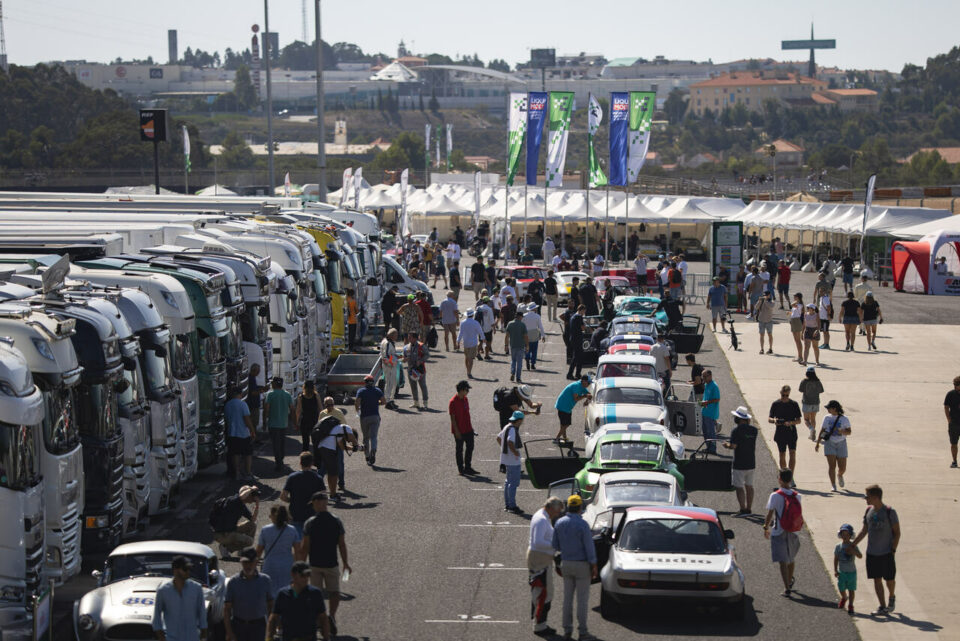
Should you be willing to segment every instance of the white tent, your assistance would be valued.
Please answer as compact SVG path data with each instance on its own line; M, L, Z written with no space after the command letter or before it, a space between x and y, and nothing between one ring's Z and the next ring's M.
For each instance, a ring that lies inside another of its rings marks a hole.
M893 232L898 238L909 239L919 239L931 234L941 231L953 233L960 233L960 215L953 215L946 217L915 225L899 228Z
M212 186L205 187L197 191L194 195L201 196L234 196L239 195L234 191L233 191L228 188L221 185L210 185Z
M419 214L426 216L453 216L468 215L474 212L471 210L459 204L446 195L439 195L422 202L418 202L415 206L411 207L408 203L408 211L412 213Z

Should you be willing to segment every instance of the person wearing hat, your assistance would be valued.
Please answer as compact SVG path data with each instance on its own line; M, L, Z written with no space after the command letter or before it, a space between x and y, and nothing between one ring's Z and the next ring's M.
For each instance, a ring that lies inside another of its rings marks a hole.
M258 571L257 566L258 554L254 548L245 548L240 554L241 571L229 580L226 586L224 601L224 626L227 639L239 641L261 641L265 635L268 614L272 611L274 602L273 596L274 591L271 585L271 577Z
M340 586L341 574L338 558L343 561L343 571L353 571L348 561L348 552L345 540L345 531L342 521L329 511L327 493L317 491L311 499L315 515L305 523L301 548L308 556L310 575L310 585L323 589L329 602L329 614L332 632L336 634L335 618L341 598Z
M539 415L541 404L533 401L533 389L528 385L522 384L522 385L510 387L501 387L496 391L495 395L499 400L498 407L493 408L498 411L500 416L499 425L504 425L509 422L515 411L521 411L524 415L533 414ZM524 405L528 406L531 410L524 410Z
M410 382L410 390L413 401L409 408L414 409L427 409L428 397L426 374L426 362L428 354L427 348L416 333L410 331L407 342L402 351L402 357L407 367L407 377ZM418 387L423 397L422 406L419 399Z
M331 621L327 616L322 591L310 584L313 575L310 567L305 561L296 561L291 568L291 584L277 592L273 610L269 617L266 641L273 641L279 627L283 629L283 640L300 641L315 641L318 630L325 641L331 638Z
M210 524L213 530L213 540L219 544L221 558L228 558L227 552L234 552L253 545L259 506L260 491L256 486L244 485L239 489L238 494L216 500L210 516ZM255 504L252 512L247 508L251 504Z
M528 549L526 557L529 572L528 580L531 590L531 617L534 621L534 634L546 637L555 635L556 631L546 624L553 593L553 582L554 550L552 544L554 528L552 523L564 513L564 501L556 496L550 496L541 509L534 513L531 519Z
M468 378L472 378L472 373L473 363L475 358L480 359L479 352L482 348L485 338L482 326L475 318L475 313L472 308L465 311L465 318L460 325L458 333L456 338L456 342L463 347L464 359L465 366Z
M397 386L399 362L395 341L398 339L398 331L394 328L390 328L380 343L380 353L384 383L384 396L386 401L385 408L393 410L398 409L395 400Z
M713 277L712 284L707 293L707 307L711 312L713 331L716 332L716 324L719 319L723 333L726 333L725 322L725 317L727 301L727 288L720 284L720 277Z
M837 535L842 541L835 546L833 567L834 574L838 581L838 590L841 596L837 607L842 610L846 604L850 615L855 614L854 602L857 585L857 577L856 558L862 558L862 554L852 540L855 534L854 527L850 524L843 524L840 528Z
M357 393L355 400L355 408L360 419L360 427L363 440L363 448L367 465L375 465L375 459L378 446L378 434L381 422L379 408L386 403L384 393L376 386L373 376L367 374L364 379L364 385Z
M536 366L539 342L546 342L546 334L542 324L542 318L538 312L539 306L537 302L529 302L526 307L521 320L527 329L527 337L528 343L525 356L528 370L536 370Z
M459 475L474 475L479 473L472 468L472 458L474 449L475 435L472 425L468 397L471 386L467 380L460 380L456 386L456 392L447 405L451 423L451 431L455 439L455 451L456 463Z
M154 596L154 608L151 625L155 634L160 641L194 641L207 636L208 624L202 586L190 576L194 565L188 556L175 555L171 563L173 578L160 584Z
M274 377L271 384L271 390L264 399L263 411L267 428L271 440L275 465L275 470L281 470L283 462L286 431L293 420L294 414L294 401L291 395L283 389L283 379L279 377Z
M816 365L820 365L819 354L820 322L816 304L810 303L806 305L803 317L803 353L801 364L805 365L808 363L811 346L815 357Z
M588 631L587 624L591 580L598 577L597 557L590 527L582 517L583 501L579 494L573 494L567 498L567 513L555 522L552 540L552 547L560 556L560 565L564 588L563 592L562 623L565 638L571 638L573 629L573 600L576 593L577 607L577 619L580 639L595 639Z
M815 451L819 451L820 443L824 443L824 451L828 464L828 474L833 490L837 492L837 485L844 487L844 477L848 455L847 438L852 432L850 421L844 414L843 406L836 400L830 400L825 407L828 413L824 418L816 442Z
M514 316L507 324L504 328L504 352L510 354L510 381L521 382L524 358L528 347L528 335L526 326L522 320L522 316Z
M750 424L751 416L746 407L742 406L731 412L734 420L735 426L730 435L729 440L722 443L725 448L733 450L732 481L740 507L738 515L747 515L752 513L752 506L754 495L754 473L756 465L755 452L758 430L755 426Z
M506 478L504 484L505 511L512 512L516 514L523 514L523 510L516 504L516 495L521 476L521 464L520 449L522 445L519 429L525 417L524 412L518 410L513 412L509 420L496 438L497 442L501 449L500 462L501 466L506 472Z
M424 323L423 313L421 308L416 302L416 296L408 293L406 302L399 308L398 313L401 328L400 333L405 338L412 333L419 336Z
M484 293L480 300L480 304L476 307L474 315L475 319L480 323L484 334L485 357L490 358L492 350L492 340L495 321L495 317L490 297Z

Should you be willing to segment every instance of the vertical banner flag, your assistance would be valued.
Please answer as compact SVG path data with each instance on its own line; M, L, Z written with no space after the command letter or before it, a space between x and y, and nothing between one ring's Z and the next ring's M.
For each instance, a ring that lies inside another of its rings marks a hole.
M627 184L627 139L630 107L628 92L613 92L611 96L609 134L609 149L610 153L609 170L609 184L623 186Z
M549 135L546 168L546 186L551 187L562 187L562 180L566 156L568 136L574 103L574 92L549 92Z
M440 140L440 133L438 130L436 138L436 156L435 165L439 170L441 163Z
M354 196L354 209L359 210L359 197L362 184L363 180L362 175L362 167L357 169L353 177L354 189L353 198Z
M872 174L868 179L866 185L866 189L862 227L859 251L861 263L861 269L865 268L864 259L865 234L868 221L868 216L869 210L872 204L877 176L876 174Z
M542 136L544 121L546 117L549 97L546 92L529 92L528 96L527 109L526 184L536 186L540 145Z
M602 121L602 109L599 103L594 96L590 93L588 108L588 138L589 188L595 188L599 186L603 186L607 184L607 179L600 165L594 149L594 142L596 133Z
M346 202L348 193L352 184L352 168L348 167L343 171L342 184L339 206L343 208Z
M448 123L446 126L446 169L448 173L451 168L451 162L450 157L453 149L452 136L452 131L453 125Z
M635 182L644 163L650 143L652 119L656 101L656 92L630 92L629 127L629 144L627 168L628 177L628 183Z
M428 174L424 177L426 182L428 179L429 169L431 162L430 155L431 151L430 147L431 137L431 124L426 122L425 127L425 173Z
M406 168L402 171L400 180L401 190L401 224L400 228L401 238L405 238L410 235L409 224L406 206L409 169Z
M284 180L284 196L288 198L291 194L291 184L289 172L286 172Z
M476 171L474 175L474 198L475 210L473 226L476 230L479 225L479 220L481 204L481 171Z
M184 163L185 173L191 173L191 158L190 160L191 150L189 134L186 126L182 126L183 143Z
M519 158L526 131L527 93L510 93L509 101L508 136L506 179L507 187L512 186L519 164Z

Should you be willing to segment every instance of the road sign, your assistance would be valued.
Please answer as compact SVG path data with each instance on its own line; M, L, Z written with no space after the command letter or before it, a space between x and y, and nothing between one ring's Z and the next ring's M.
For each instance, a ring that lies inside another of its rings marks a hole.
M167 109L142 109L139 111L140 141L159 142L167 141Z

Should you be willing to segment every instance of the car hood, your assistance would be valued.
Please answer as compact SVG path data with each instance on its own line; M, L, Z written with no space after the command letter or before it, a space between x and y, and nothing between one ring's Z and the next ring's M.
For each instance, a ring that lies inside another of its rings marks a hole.
M152 600L159 586L170 580L169 577L136 577L115 582L101 588L105 593L106 601L112 607L128 607L132 610L145 608L152 613ZM149 600L149 605L145 606L140 603L144 600Z
M706 555L668 554L643 552L639 553L617 550L617 558L620 569L626 571L652 572L687 573L712 573L725 574L731 572L733 567L733 560L730 554Z

